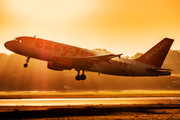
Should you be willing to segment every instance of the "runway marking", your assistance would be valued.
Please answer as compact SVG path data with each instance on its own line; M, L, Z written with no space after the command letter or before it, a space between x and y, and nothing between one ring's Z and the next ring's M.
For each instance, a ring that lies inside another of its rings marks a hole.
M158 103L165 104L179 104L180 102L180 97L137 97L135 98L63 98L41 99L0 99L0 106L20 106L24 105L33 106L40 106L45 105L43 106L61 105L100 105L100 104L104 105L108 105L125 104L160 104Z

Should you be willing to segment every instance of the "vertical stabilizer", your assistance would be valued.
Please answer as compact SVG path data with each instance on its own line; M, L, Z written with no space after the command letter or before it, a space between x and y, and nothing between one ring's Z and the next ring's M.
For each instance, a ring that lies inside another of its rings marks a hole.
M174 40L169 38L165 38L157 44L152 48L140 57L134 60L136 61L151 65L158 67L161 67L171 46Z

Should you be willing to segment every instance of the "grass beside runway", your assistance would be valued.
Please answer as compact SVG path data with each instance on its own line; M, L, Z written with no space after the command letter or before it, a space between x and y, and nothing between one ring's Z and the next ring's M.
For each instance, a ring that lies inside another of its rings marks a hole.
M180 91L158 91L138 90L134 90L132 91L117 91L113 92L109 91L105 91L91 92L92 91L86 92L65 92L47 91L29 91L11 92L0 92L0 99L21 99L46 98L109 98L126 97L173 97L180 96Z

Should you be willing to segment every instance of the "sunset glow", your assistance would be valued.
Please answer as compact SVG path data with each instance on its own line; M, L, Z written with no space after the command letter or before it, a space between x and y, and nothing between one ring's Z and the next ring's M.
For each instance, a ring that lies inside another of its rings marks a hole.
M165 37L169 37L175 39L175 43L171 48L179 50L180 40L179 34L180 28L180 13L179 15L180 7L179 9L180 2L176 0L172 1L168 0L157 0L159 1L151 0L135 0L137 1L129 0L85 0L75 0L77 1L69 0L64 1L62 0L25 0L1 0L0 3L0 24L1 28L0 33L0 42L1 46L0 51L2 52L9 53L4 47L5 42L19 36L32 36L36 35L41 38L47 39L73 45L90 49L99 48L104 48L114 53L124 53L124 55L128 55L132 56L137 52L144 52L150 48L155 44Z

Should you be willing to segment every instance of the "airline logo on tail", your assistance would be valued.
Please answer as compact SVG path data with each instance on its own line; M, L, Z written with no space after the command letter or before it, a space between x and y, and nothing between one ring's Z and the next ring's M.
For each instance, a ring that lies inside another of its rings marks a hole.
M134 60L136 61L151 65L155 66L156 67L161 67L166 57L167 53L168 53L171 46L174 40L169 38L165 38L157 44L144 54L140 57Z
M158 54L160 50L161 52L162 48L163 48L167 45L169 44L165 41L162 43L157 44L157 47L152 50L149 54L144 57L147 59L148 59L154 55L154 54Z

